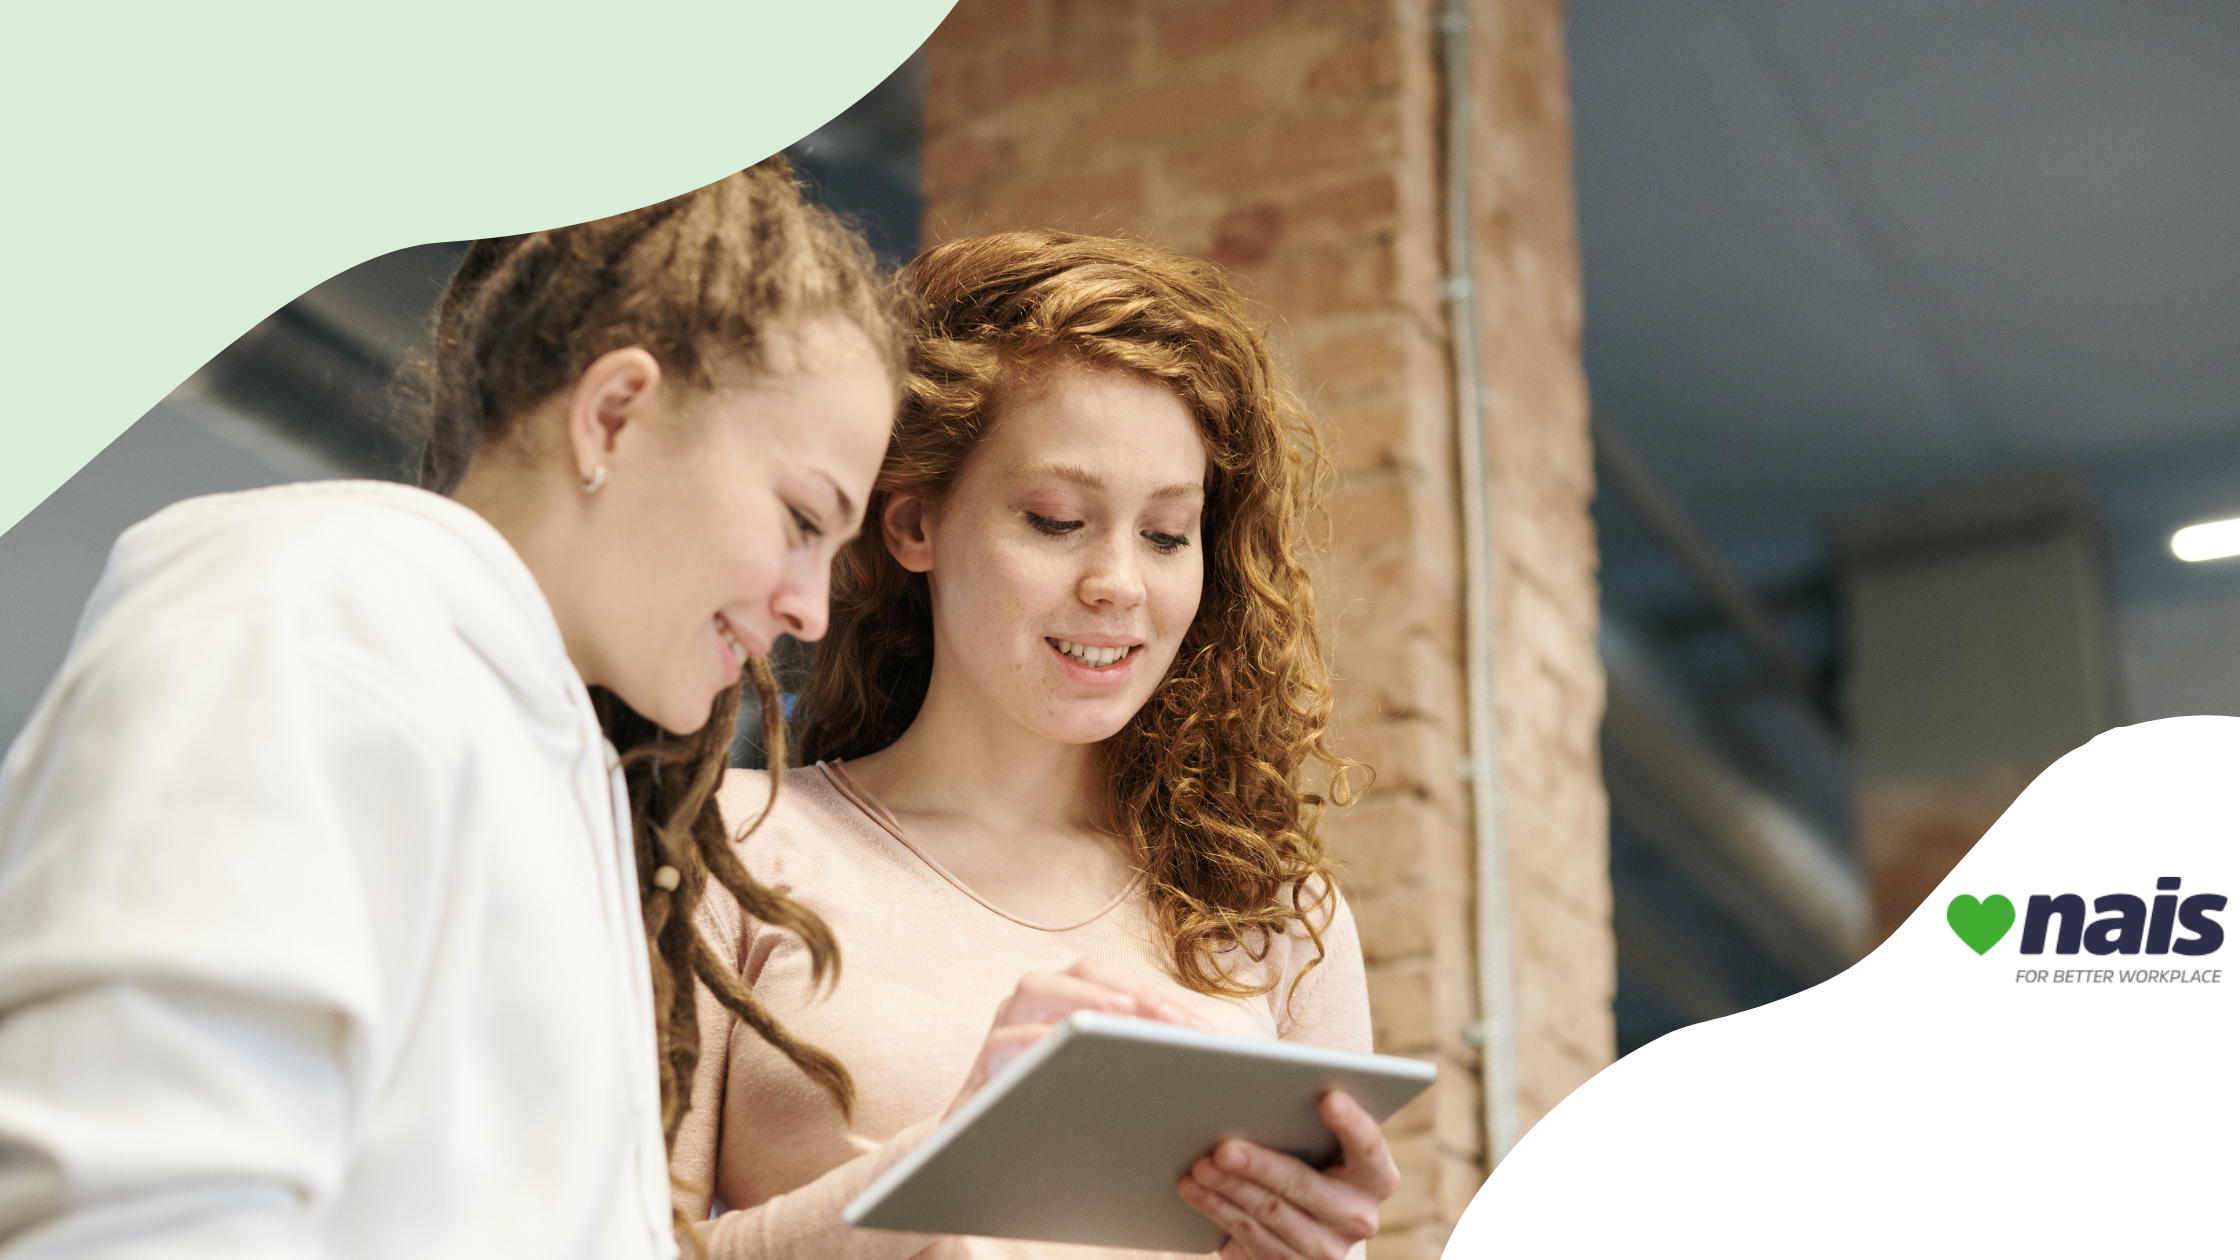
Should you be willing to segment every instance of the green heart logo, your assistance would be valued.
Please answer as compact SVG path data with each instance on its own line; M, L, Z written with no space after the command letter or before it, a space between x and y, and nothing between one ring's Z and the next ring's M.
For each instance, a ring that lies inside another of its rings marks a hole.
M1973 896L1964 894L1955 897L1948 906L1947 920L1956 935L1979 955L1984 954L2006 934L2015 921L2016 911L2011 901L2003 895L1995 894L1980 902Z

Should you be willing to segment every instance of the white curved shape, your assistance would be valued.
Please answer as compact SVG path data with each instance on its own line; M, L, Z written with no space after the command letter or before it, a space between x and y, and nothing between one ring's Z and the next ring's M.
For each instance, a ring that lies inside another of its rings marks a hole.
M2240 928L2240 718L2175 718L2106 733L2047 769L1893 937L1845 973L1790 999L1676 1032L1624 1058L1576 1091L1526 1136L1481 1190L1448 1242L1446 1257L1716 1255L1723 1257L2153 1254L2170 1245L2229 1247L2231 1187L2240 1182L2240 1073L2233 1068L2240 1014L2240 943L2201 957L2019 955L2020 920L1980 958L1946 923L1954 896L2004 894L2023 912L2030 894L2155 897L2158 876L2181 877L2181 895L2220 893L2234 899L2214 917L2237 939ZM2150 968L2218 973L2217 983L2017 983L2021 970Z

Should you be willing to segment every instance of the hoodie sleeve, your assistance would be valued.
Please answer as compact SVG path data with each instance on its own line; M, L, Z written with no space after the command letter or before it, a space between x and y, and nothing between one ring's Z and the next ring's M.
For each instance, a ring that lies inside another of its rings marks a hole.
M393 1056L393 1027L413 1009L442 901L456 760L415 719L413 681L300 628L283 601L216 614L109 627L73 654L0 771L0 1250L19 1256L306 1257L322 1253L312 1222L339 1190L359 1126Z

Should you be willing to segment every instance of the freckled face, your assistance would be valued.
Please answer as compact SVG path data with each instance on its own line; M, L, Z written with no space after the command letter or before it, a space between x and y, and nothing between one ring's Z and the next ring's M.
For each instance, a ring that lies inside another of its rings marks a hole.
M934 608L936 688L952 685L1031 731L1059 743L1091 743L1113 736L1141 708L1168 670L1199 606L1204 576L1201 528L1207 456L1193 416L1172 390L1150 378L1122 371L1067 365L1053 369L1031 392L1008 403L923 529Z

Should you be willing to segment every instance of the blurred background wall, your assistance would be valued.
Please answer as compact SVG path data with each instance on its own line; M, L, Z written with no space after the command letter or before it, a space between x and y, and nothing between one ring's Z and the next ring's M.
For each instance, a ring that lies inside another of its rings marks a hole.
M2240 560L2178 561L2172 531L2240 509L2240 8L2165 0L2102 6L2003 0L1467 0L1470 293L1448 282L1446 65L1440 0L964 0L923 51L856 107L791 150L814 194L854 215L894 262L929 240L1029 224L1141 233L1224 262L1268 312L1284 363L1331 437L1341 470L1320 588L1342 686L1341 738L1380 771L1376 791L1331 826L1371 958L1380 1046L1447 1062L1442 1090L1391 1126L1410 1178L1374 1254L1429 1257L1482 1175L1498 1103L1526 1127L1602 1064L1683 1025L1781 998L1842 969L1905 917L2039 769L2108 726L2188 713L2240 714ZM388 376L413 349L458 246L432 243L353 268L251 329L0 541L0 738L11 739L55 666L116 531L177 497L314 476L401 476L402 449L383 421ZM1467 779L1465 576L1454 331L1458 299L1474 315L1490 522L1500 776L1488 786ZM1502 951L1487 954L1472 790L1498 789L1510 896ZM1487 957L1507 958L1510 1067L1483 1090Z

